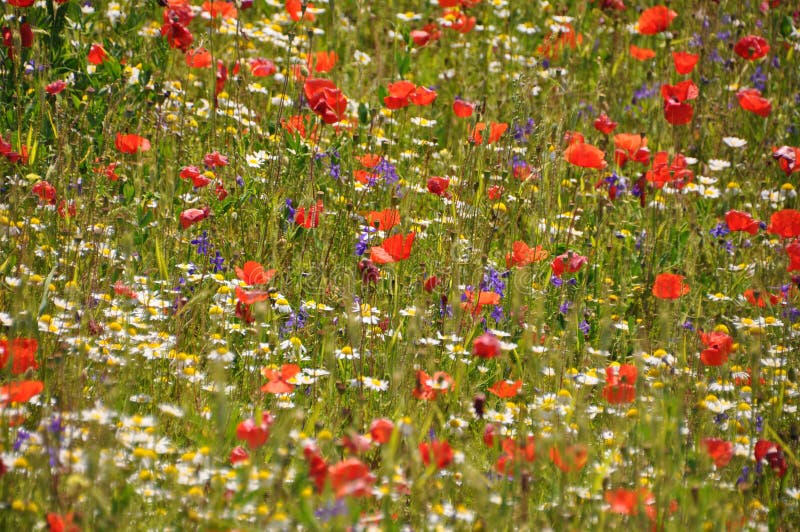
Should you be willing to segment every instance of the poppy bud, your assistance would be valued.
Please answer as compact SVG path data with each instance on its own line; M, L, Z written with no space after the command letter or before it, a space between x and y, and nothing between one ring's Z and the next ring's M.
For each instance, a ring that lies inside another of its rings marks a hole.
M494 447L496 433L496 429L494 425L490 424L485 427L483 435L483 440L484 444L488 447Z
M26 20L20 24L20 30L21 44L22 48L31 48L33 44L34 36L30 25Z
M440 280L435 276L432 276L427 278L424 282L424 290L429 293L430 293L440 284Z
M13 44L13 35L10 28L6 26L1 29L2 35L3 45L8 48L8 55L11 60L14 56L13 51L14 51Z
M475 412L479 418L483 418L485 409L486 397L484 393L479 393L474 396L473 401L473 405Z

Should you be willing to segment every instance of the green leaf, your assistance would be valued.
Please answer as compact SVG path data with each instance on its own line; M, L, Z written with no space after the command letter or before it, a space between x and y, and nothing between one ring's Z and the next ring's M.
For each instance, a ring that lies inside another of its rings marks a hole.
M405 74L410 71L411 58L410 54L403 53L399 53L395 55L398 68L398 71L400 78L404 78Z
M109 57L103 64L104 69L109 75L114 80L118 79L121 75L122 69L120 63L115 59Z
M130 182L126 182L123 186L123 190L122 191L125 202L127 204L131 203L135 195L135 187Z
M794 29L793 23L791 18L787 15L782 18L780 26L780 32L783 37L789 37L793 33Z

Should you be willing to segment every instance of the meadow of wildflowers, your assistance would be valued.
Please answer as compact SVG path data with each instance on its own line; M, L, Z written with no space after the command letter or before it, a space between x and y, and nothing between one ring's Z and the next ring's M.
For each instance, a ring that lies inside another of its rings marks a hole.
M595 530L792 530L800 527L800 204L800 7L787 1L479 0L236 0L2 0L0 69L0 528L6 530Z

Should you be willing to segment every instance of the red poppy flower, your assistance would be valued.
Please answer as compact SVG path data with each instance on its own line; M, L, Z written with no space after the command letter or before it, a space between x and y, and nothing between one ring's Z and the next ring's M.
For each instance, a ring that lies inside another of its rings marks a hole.
M435 276L431 276L424 280L423 286L424 290L429 293L433 292L433 290L442 282L439 278Z
M213 181L205 176L201 170L195 166L186 166L181 169L179 176L182 179L191 179L195 188L201 188L207 185Z
M639 61L645 61L656 57L656 53L652 49L644 48L639 47L632 44L629 47L629 52L631 56L635 59Z
M656 276L652 291L654 296L661 299L676 299L686 294L690 291L689 285L684 282L685 277L681 275L666 273L662 273Z
M775 234L784 238L795 238L800 236L800 211L792 209L784 209L771 214L770 223L767 228L767 232L771 234Z
M203 161L205 166L211 168L223 167L229 165L229 159L225 156L216 151L205 154Z
M423 442L419 444L419 449L422 461L427 466L435 464L438 469L445 469L453 460L453 452L448 441L437 440L431 443Z
M38 342L32 338L16 338L10 341L6 340L0 340L0 369L5 368L10 357L12 359L11 370L13 374L18 375L23 373L29 369L38 369L38 363L36 362L35 355L38 348Z
M38 181L32 188L32 193L38 196L41 201L55 206L56 201L57 191L49 182L45 181Z
M613 365L606 368L606 384L602 392L605 399L611 404L617 404L634 402L636 393L635 384L638 373L636 366L628 364L623 364L618 366Z
M411 94L416 90L416 86L413 82L402 80L394 83L390 83L387 87L389 94L388 96L384 97L384 103L388 109L401 109L411 104L410 100Z
M497 185L491 185L487 191L488 199L495 201L501 198L504 191L504 187Z
M773 159L777 160L781 168L787 176L795 172L800 172L800 165L797 164L798 159L800 159L800 148L792 147L784 145L779 148L773 147Z
M458 7L472 7L478 4L482 0L439 0L438 2L439 6L443 8Z
M351 433L351 434L343 436L338 443L347 450L350 454L358 454L365 453L372 449L373 447L371 439L363 435L356 433Z
M537 53L552 61L558 58L568 49L575 49L577 45L583 43L583 35L575 32L574 27L569 23L564 24L560 24L558 30L553 32L549 32L545 37L543 43L536 48Z
M423 47L429 43L441 39L441 31L438 25L434 23L431 23L424 26L423 28L410 31L410 37L416 46Z
M727 362L729 355L733 350L733 339L726 333L719 331L714 331L710 333L700 333L701 342L708 348L701 352L701 362L707 366L720 366Z
M489 137L486 143L491 144L499 140L502 135L508 130L508 123L497 123L493 122L489 124ZM483 135L480 133L486 129L486 124L483 122L477 122L470 135L470 140L477 144L483 143Z
M624 11L626 7L623 0L599 0L599 5L600 9L607 10L611 10ZM596 0L592 0L593 3Z
M222 1L207 1L202 4L202 11L209 14L212 19L217 17L228 18L236 18L238 14L238 11L233 3Z
M80 532L80 527L73 522L74 516L73 512L62 515L51 512L48 512L46 516L49 532Z
M529 247L524 241L515 241L512 248L512 252L506 255L506 264L509 269L512 265L520 268L538 262L547 258L549 254L540 244L534 248Z
M367 497L371 495L376 478L370 471L367 465L355 458L349 458L339 463L329 467L328 474L334 491L337 498L349 496L356 497Z
M274 394L281 394L293 392L294 384L287 382L301 371L299 366L295 364L284 364L279 371L269 368L262 368L262 374L270 381L261 387L261 391Z
M395 226L400 223L400 214L398 210L388 208L381 211L371 211L367 216L367 224L371 227L375 227L380 231L388 231Z
M163 23L177 23L185 26L189 24L194 17L194 12L189 4L188 0L166 0L166 7L163 13Z
M11 28L5 25L0 31L2 34L2 39L3 45L7 48L7 52L10 59L14 59L14 45L13 34Z
M415 389L411 392L415 398L423 400L433 400L440 395L446 394L451 390L455 388L455 381L448 373L441 371L437 371L432 375L428 375L425 371L419 370L416 372L417 382Z
M552 447L549 454L550 458L559 469L565 473L576 472L580 471L586 465L588 458L588 449L585 445L579 444L567 446L562 454L557 447Z
M724 440L713 438L703 438L702 443L707 453L712 459L716 467L721 468L728 464L734 454L734 450L733 445L729 442Z
M266 443L270 433L270 427L274 422L274 418L269 411L262 412L262 418L260 424L257 425L253 417L239 423L236 429L236 438L247 442L249 448L254 449L261 446Z
M673 20L677 17L677 13L664 6L654 6L643 11L638 20L638 30L640 34L647 35L653 35L667 30Z
M294 220L295 223L307 229L318 227L320 220L320 216L324 211L324 206L322 200L318 200L316 204L309 207L307 214L305 207L301 207L296 210Z
M77 213L77 206L74 200L70 200L69 202L62 200L58 205L57 211L60 217L65 218L68 216L71 218L75 217Z
M577 166L585 168L604 169L607 165L605 158L605 152L596 147L582 142L574 142L565 150L564 155L565 159L570 163Z
M171 48L175 48L185 52L187 52L193 41L193 35L183 24L176 22L165 22L162 26L160 31L161 35L167 38L167 41Z
M124 296L130 299L137 299L138 295L133 288L125 284L119 279L113 286L113 290L116 295Z
M235 292L236 300L245 305L250 305L258 302L267 300L271 297L269 291L256 290L246 291L237 285Z
M273 269L265 271L263 267L260 263L253 261L246 261L242 269L234 267L235 272L238 278L248 285L259 285L268 284L275 274L277 270Z
M372 153L368 153L355 158L359 161L359 163L368 168L373 168L378 165L381 161L383 159L381 155L376 154Z
M652 182L656 188L663 188L668 183L675 188L682 189L685 185L693 180L694 176L693 172L687 168L688 164L685 157L681 154L677 153L670 164L668 152L657 152L653 159L652 169L647 172L645 176L647 181Z
M307 78L304 84L304 93L309 106L315 114L321 117L324 122L328 124L334 124L342 119L347 106L347 99L332 81L319 78Z
M449 179L440 177L430 177L427 182L427 187L428 191L439 196L448 197L447 189L448 189L450 183Z
M91 47L87 57L89 62L94 65L100 65L108 59L108 54L100 44L91 44Z
M14 382L7 385L0 386L0 405L6 405L9 403L23 403L27 402L33 397L40 394L44 388L43 382L39 381L26 381Z
M770 52L770 47L767 41L763 37L752 35L748 35L739 40L734 47L734 52L741 57L748 60L755 60L766 56Z
M699 90L695 83L691 80L686 80L673 85L665 84L661 86L661 92L662 96L665 101L670 100L681 102L694 99L699 96Z
M634 516L638 514L640 504L650 505L654 503L655 499L651 492L645 489L635 490L630 490L619 488L617 489L605 492L604 497L607 503L610 504L610 511L615 513Z
M476 22L476 18L472 16L468 16L465 12L458 10L449 10L444 12L442 17L444 20L451 21L445 26L460 33L465 34L471 31L475 26Z
M228 195L228 191L226 190L224 186L221 182L217 182L215 188L215 194L217 198L219 201L223 201Z
M102 167L96 168L94 171L105 176L111 181L118 181L120 177L115 170L121 164L118 162L114 162Z
M615 149L614 158L616 164L622 167L626 164L628 160L633 160L642 164L648 164L650 160L650 152L647 146L647 139L641 135L635 134L622 133L614 136Z
M34 35L29 22L25 21L20 24L19 32L20 30L20 39L22 48L32 48L34 40Z
M783 477L787 473L788 467L781 447L779 444L766 440L758 440L755 446L754 451L756 463L760 464L764 459L767 463L779 477Z
M533 435L528 435L524 443L519 444L514 440L510 438L505 438L501 443L504 453L499 456L495 464L495 468L498 473L505 475L514 475L521 464L534 462L536 457L535 441Z
M317 138L313 115L292 115L287 119L281 118L281 126L290 134L298 134L305 139L315 139Z
M229 461L231 465L235 465L249 460L249 454L244 448L240 446L236 446L231 452L229 456Z
M198 48L193 50L189 50L186 55L186 63L189 68L207 68L211 66L212 62L212 57L210 52L204 48Z
M765 293L750 288L744 291L743 296L747 302L759 308L763 308L767 306L767 303L773 306L778 304L781 300L781 296L767 292ZM763 297L766 296L766 301Z
M699 58L699 54L693 54L686 52L672 52L673 61L677 73L684 75L692 72Z
M412 232L407 235L397 234L388 238L379 246L373 246L370 250L370 260L375 263L382 264L397 262L409 258L411 250L416 234Z
M301 18L309 22L314 22L315 18L313 11L313 4L309 3L305 11L303 9L303 5L301 0L286 0L285 6L288 14L294 22L298 22Z
M664 117L668 122L674 126L682 126L691 122L694 115L694 107L693 107L687 103L683 103L670 101L664 101Z
M252 75L256 77L266 77L276 73L276 66L272 61L262 58L254 58L249 61L250 70Z
M461 99L457 98L454 102L452 107L455 115L461 118L467 118L471 116L474 111L475 105L471 103Z
M46 92L52 95L58 94L64 90L67 86L66 82L62 80L58 80L48 84L45 88Z
M438 96L437 92L433 90L423 86L418 86L415 90L410 97L411 102L415 105L422 106L426 106L432 104Z
M389 442L395 427L393 422L391 420L384 418L380 418L372 421L370 428L370 433L372 440L380 444L385 444Z
M499 340L493 335L489 333L485 333L473 340L472 351L475 356L486 359L495 358L501 355L501 346Z
M551 268L555 276L560 277L565 271L569 273L574 273L580 270L582 266L588 263L588 258L571 251L568 251L556 257L551 263Z
M761 96L761 92L756 89L741 89L736 95L741 107L746 110L763 117L767 117L771 113L772 107L769 101Z
M33 5L34 1L35 0L7 0L8 4L14 7L29 7Z
M477 300L475 300L475 296L473 292L467 289L464 294L464 300L461 304L461 307L466 310L469 310L471 314L475 316L480 313L483 306L490 305L496 305L500 303L501 297L499 294L489 291L479 291L478 294Z
M800 270L800 241L795 241L790 244L786 246L786 252L790 259L790 263L787 267L787 272L796 271Z
M117 133L115 141L115 146L119 152L130 154L134 154L141 151L142 152L149 151L151 147L149 140L136 134L125 134Z
M184 210L179 217L179 221L182 228L185 229L201 221L210 215L210 210L207 206L202 209L192 208Z
M595 129L606 135L610 134L617 126L618 124L610 119L605 113L601 113L599 117L594 121L593 125Z
M309 464L309 477L313 479L316 488L318 492L322 492L327 481L329 468L323 457L322 457L318 448L314 443L304 446L303 453Z
M743 231L753 235L757 233L760 227L759 222L753 219L749 213L735 210L731 210L725 213L725 222L731 232Z
M664 115L667 121L673 125L684 125L690 122L693 116L693 108L685 102L696 98L699 94L699 90L692 80L686 80L673 86L666 84L661 86L661 91L664 102Z
M225 84L228 78L228 70L222 60L217 60L217 66L215 76L215 91L214 93L215 99L224 89Z
M516 396L522 386L522 381L520 380L514 381L502 380L497 382L486 390L500 398L510 398Z
M338 54L334 51L320 51L308 56L307 65L309 71L313 71L319 73L324 73L332 70L338 61Z

